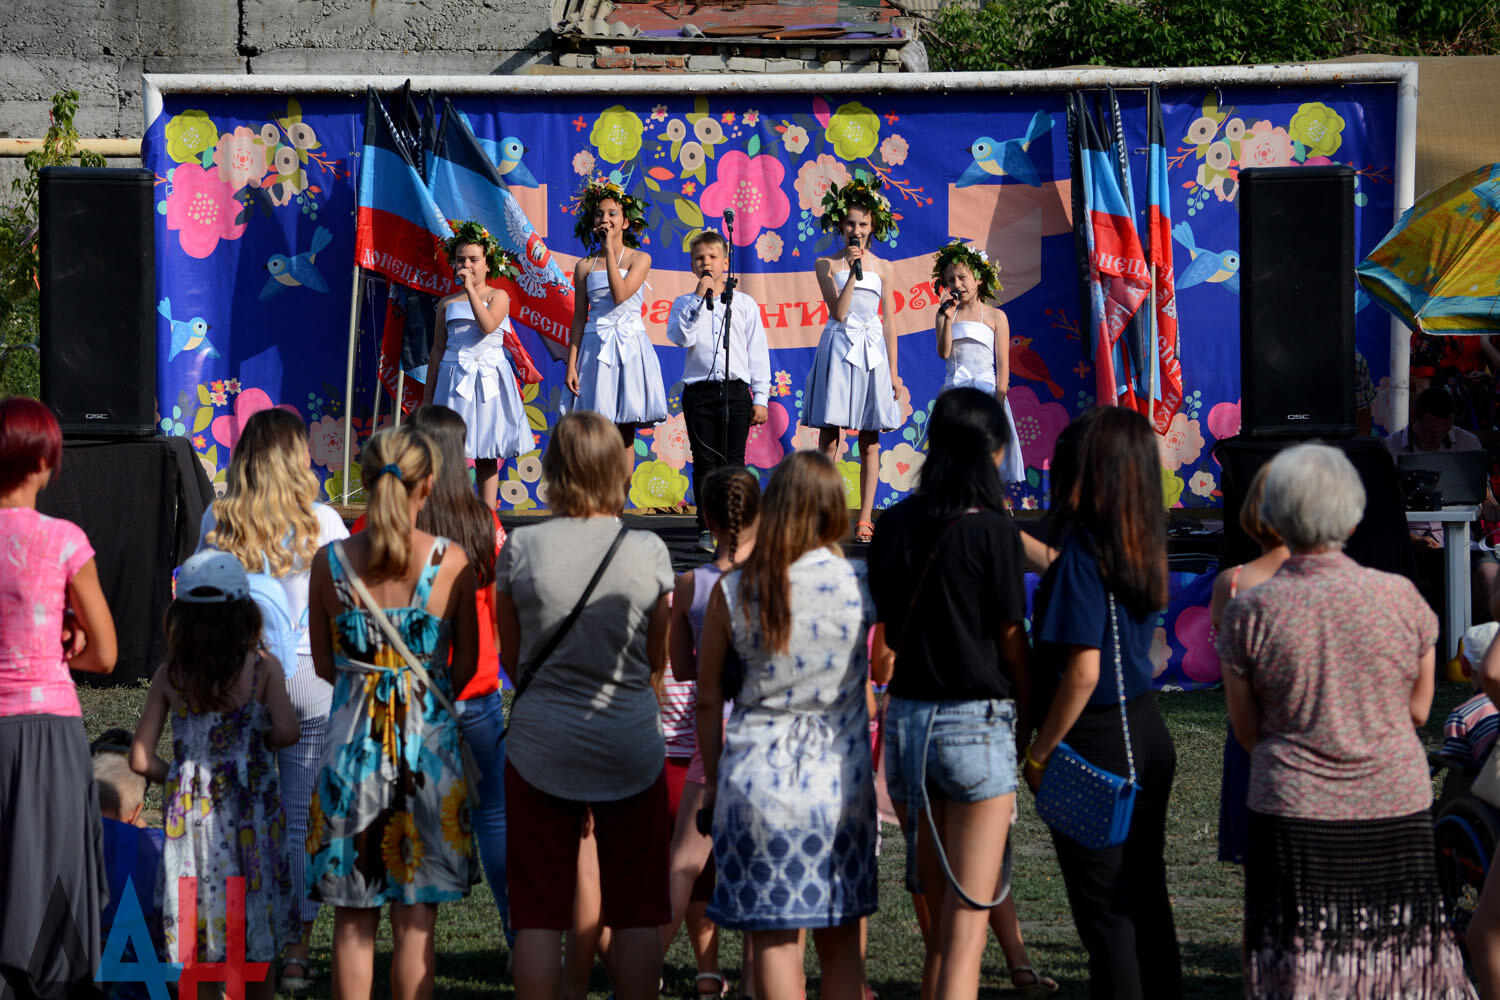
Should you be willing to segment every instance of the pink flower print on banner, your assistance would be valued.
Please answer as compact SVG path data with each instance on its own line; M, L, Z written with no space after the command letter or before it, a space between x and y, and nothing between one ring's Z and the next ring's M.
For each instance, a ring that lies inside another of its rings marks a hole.
M1171 649L1164 628L1159 627L1154 630L1151 644L1148 655L1153 669L1152 678L1160 677L1166 670L1170 662Z
M804 424L799 421L792 441L793 449L797 451L810 451L819 450L819 429ZM850 451L850 435L846 434L839 437L836 458L841 459Z
M1049 468L1057 437L1070 421L1066 408L1059 403L1051 402L1043 403L1029 386L1014 386L1007 394L1026 466L1041 469Z
M681 413L677 413L655 428L652 438L651 450L660 461L679 471L692 459L690 444L686 429L685 416Z
M174 169L171 182L171 191L166 200L167 229L178 231L182 249L188 256L201 259L213 253L220 239L232 240L241 237L247 224L235 222L242 209L230 186L197 164L184 163Z
M774 232L768 231L761 234L755 242L757 256L761 261L772 262L779 260L784 248L784 243L780 235Z
M1242 167L1258 167L1287 166L1293 163L1293 141L1284 128L1274 127L1268 119L1254 123L1249 133L1241 140L1239 160Z
M783 146L790 152L794 154L800 154L807 146L810 140L807 132L802 126L794 125L788 125L782 135Z
M572 160L572 166L574 173L586 177L592 173L596 162L592 153L584 150L575 154Z
M826 153L817 155L816 159L805 162L799 170L795 184L800 208L809 212L814 218L823 215L822 199L832 187L843 185L849 181L850 175L845 166L834 157Z
M1198 460L1201 455L1206 442L1201 433L1199 421L1188 418L1184 412L1175 413L1165 435L1157 439L1163 467L1175 471L1185 465L1190 465Z
M1183 672L1192 680L1204 683L1213 683L1221 680L1221 662L1210 640L1211 620L1209 609L1203 605L1185 609L1178 615L1174 628L1177 640L1184 648L1182 663Z
M775 229L786 222L790 212L790 202L780 187L785 175L785 168L777 158L771 155L747 156L741 151L735 149L719 158L716 181L703 189L699 205L706 216L722 216L727 208L736 212L734 244L741 247L753 244L763 229Z
M1207 428L1216 440L1222 440L1239 435L1241 424L1241 412L1240 401L1220 402L1211 408L1207 417Z
M766 469L774 468L784 456L785 452L781 439L790 425L790 416L783 405L771 401L768 405L768 418L767 423L750 427L747 437L745 456L748 465Z
M215 441L222 445L233 449L239 438L244 424L254 413L274 407L286 410L300 418L301 414L295 407L289 404L274 405L267 393L257 387L244 390L236 397L232 414L219 416L213 420L210 429Z
M879 146L880 154L886 165L891 166L903 165L907 158L909 150L909 144L902 136L894 134L885 138Z
M342 418L323 416L309 427L309 453L314 464L330 470L336 467L341 467L344 441ZM354 452L350 455L352 462Z
M231 133L222 134L217 144L214 157L219 180L229 183L232 191L238 191L247 185L258 188L262 177L267 171L266 150L257 133L244 126L239 126Z

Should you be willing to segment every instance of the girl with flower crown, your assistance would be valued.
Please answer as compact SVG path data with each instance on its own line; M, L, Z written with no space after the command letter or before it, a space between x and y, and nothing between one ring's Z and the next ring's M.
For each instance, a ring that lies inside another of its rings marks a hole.
M534 448L534 441L505 348L505 336L510 330L508 293L488 285L487 279L516 273L514 264L484 227L473 221L453 222L454 236L445 244L460 290L437 303L438 324L431 355L441 359L436 375L426 381L423 403L443 405L459 413L466 423L465 455L474 460L481 498L492 510L497 503L499 463Z
M947 293L938 304L935 325L938 355L946 361L946 373L941 391L967 385L992 394L1003 404L1010 433L1000 474L1006 484L1025 481L1025 465L1008 398L1010 332L1006 315L1001 309L984 304L1001 290L996 268L984 254L955 239L934 256L933 278L935 291Z
M883 239L897 231L888 201L878 193L879 181L871 183L860 177L829 191L823 200L823 229L836 229L847 244L840 252L817 259L814 270L829 313L806 385L803 423L819 429L819 449L836 460L840 438L846 429L857 429L861 471L861 504L854 540L866 543L873 535L872 509L879 471L879 433L897 428L902 421L897 399L901 383L897 373L897 337L889 319L894 315L892 266L868 249L871 238Z
M585 187L577 201L575 233L589 253L575 266L574 287L586 293L576 296L569 342L566 385L577 400L565 409L596 410L615 424L627 451L633 452L636 429L667 419L666 399L658 358L647 336L642 317L643 298L652 258L638 248L645 224L642 203L611 182L596 178Z

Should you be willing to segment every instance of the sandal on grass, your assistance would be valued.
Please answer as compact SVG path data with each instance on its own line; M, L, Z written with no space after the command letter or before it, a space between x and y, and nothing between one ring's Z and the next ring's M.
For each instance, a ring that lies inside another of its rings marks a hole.
M695 978L695 989L699 997L708 997L717 998L725 996L728 991L728 985L723 974L716 972L699 972ZM702 988L706 981L714 984L712 988L706 991Z
M1034 998L1053 996L1060 992L1060 985L1054 980L1040 974L1030 965L1021 965L1013 968L1010 973L1011 983L1021 997ZM1018 977L1026 977L1029 981L1022 983Z
M318 971L309 958L301 958L293 956L283 956L281 963L281 989L290 993L299 993L314 987L318 976ZM295 975L288 972L289 968L296 968L300 970L301 975Z
M873 537L874 525L872 521L864 520L860 520L856 522L855 528L854 541L862 543L867 543L871 541Z

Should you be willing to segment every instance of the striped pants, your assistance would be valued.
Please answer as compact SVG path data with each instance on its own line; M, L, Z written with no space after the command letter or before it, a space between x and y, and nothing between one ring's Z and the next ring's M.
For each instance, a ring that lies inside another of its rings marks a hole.
M301 920L308 924L316 919L320 904L309 899L305 875L307 857L305 845L311 797L318 779L321 756L326 737L333 687L316 675L311 654L298 653L298 672L287 681L288 694L300 722L300 738L297 743L278 751L281 789L287 816L287 843L293 883L300 901Z

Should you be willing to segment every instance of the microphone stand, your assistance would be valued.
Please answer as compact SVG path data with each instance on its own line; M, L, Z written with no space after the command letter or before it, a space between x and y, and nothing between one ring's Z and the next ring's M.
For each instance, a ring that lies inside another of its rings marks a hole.
M727 269L720 301L725 306L723 323L724 357L724 371L721 383L721 459L728 464L730 430L729 405L729 392L731 347L730 338L732 330L733 298L737 280L734 275L733 232L733 212L726 210L724 217L726 229Z

